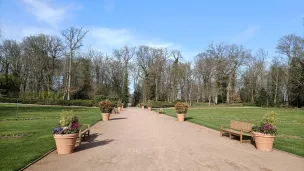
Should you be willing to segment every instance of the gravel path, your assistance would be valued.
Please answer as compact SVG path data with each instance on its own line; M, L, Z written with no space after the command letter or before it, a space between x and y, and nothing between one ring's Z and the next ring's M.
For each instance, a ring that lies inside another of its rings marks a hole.
M255 147L247 143L241 144L236 140L230 140L226 137L220 137L219 132L194 124L187 122L180 123L174 118L169 116L163 115L137 108L129 108L121 112L121 114L111 115L113 120L106 122L100 122L93 126L91 132L91 138L80 147L76 147L75 152L69 155L59 155L54 152L50 154L27 169L29 171L43 171L56 170L75 171L104 170L108 171L115 170L127 170L132 171L157 170L176 171L183 170L187 171L194 170L223 170L227 171L244 170L269 171L304 170L304 159L287 153L277 151L269 152L261 152L256 150Z

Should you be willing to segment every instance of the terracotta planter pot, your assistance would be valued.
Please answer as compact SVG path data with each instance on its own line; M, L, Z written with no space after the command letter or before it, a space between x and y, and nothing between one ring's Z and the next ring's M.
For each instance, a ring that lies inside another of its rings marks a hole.
M121 110L121 107L118 107L118 114Z
M73 153L76 143L78 135L79 134L54 134L54 137L56 144L58 154L68 154Z
M256 148L260 151L272 151L273 144L275 136L262 134L263 133L256 133L258 134L254 134L254 138L256 146Z
M185 116L185 114L177 114L178 118L178 121L183 122L184 122Z
M102 113L102 120L104 121L108 121L110 117L110 113Z
M258 135L264 135L262 133L258 132L252 132L253 141L255 141L255 136Z
M152 111L152 107L148 107L148 110L151 111Z
M142 109L144 109L144 106L142 106Z

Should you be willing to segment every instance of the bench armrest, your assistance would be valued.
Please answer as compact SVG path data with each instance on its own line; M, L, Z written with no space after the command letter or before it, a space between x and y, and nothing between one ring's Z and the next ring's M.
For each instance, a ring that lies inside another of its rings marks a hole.
M82 125L83 126L87 126L89 130L90 128L90 124L80 124L80 129Z

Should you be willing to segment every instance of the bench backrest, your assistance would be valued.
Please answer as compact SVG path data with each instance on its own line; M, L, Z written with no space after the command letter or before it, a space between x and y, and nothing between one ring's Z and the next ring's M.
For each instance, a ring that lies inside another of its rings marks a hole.
M250 132L252 128L254 125L255 124L250 123L237 121L231 120L230 123L230 128L233 129L238 130L242 130L244 132Z

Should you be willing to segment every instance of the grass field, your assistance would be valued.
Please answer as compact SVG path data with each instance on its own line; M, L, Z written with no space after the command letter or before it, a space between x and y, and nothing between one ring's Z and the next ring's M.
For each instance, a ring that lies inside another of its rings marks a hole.
M248 122L256 124L262 119L263 115L270 111L275 111L278 115L278 120L275 125L279 128L279 133L275 139L274 148L284 151L292 153L304 157L304 110L296 109L268 108L246 107L239 107L235 108L231 107L202 107L200 108L190 108L186 116L186 120L195 123L214 129L219 130L221 124L224 126L229 127L230 120L236 120ZM165 109L165 114L176 117L175 109Z
M101 116L98 108L70 107L64 107L23 105L19 105L17 110L16 104L0 104L0 156L1 162L0 169L1 171L18 170L55 147L55 143L52 134L52 129L58 125L60 113L64 110L73 110L79 118L80 123L88 123L93 124L100 120Z

